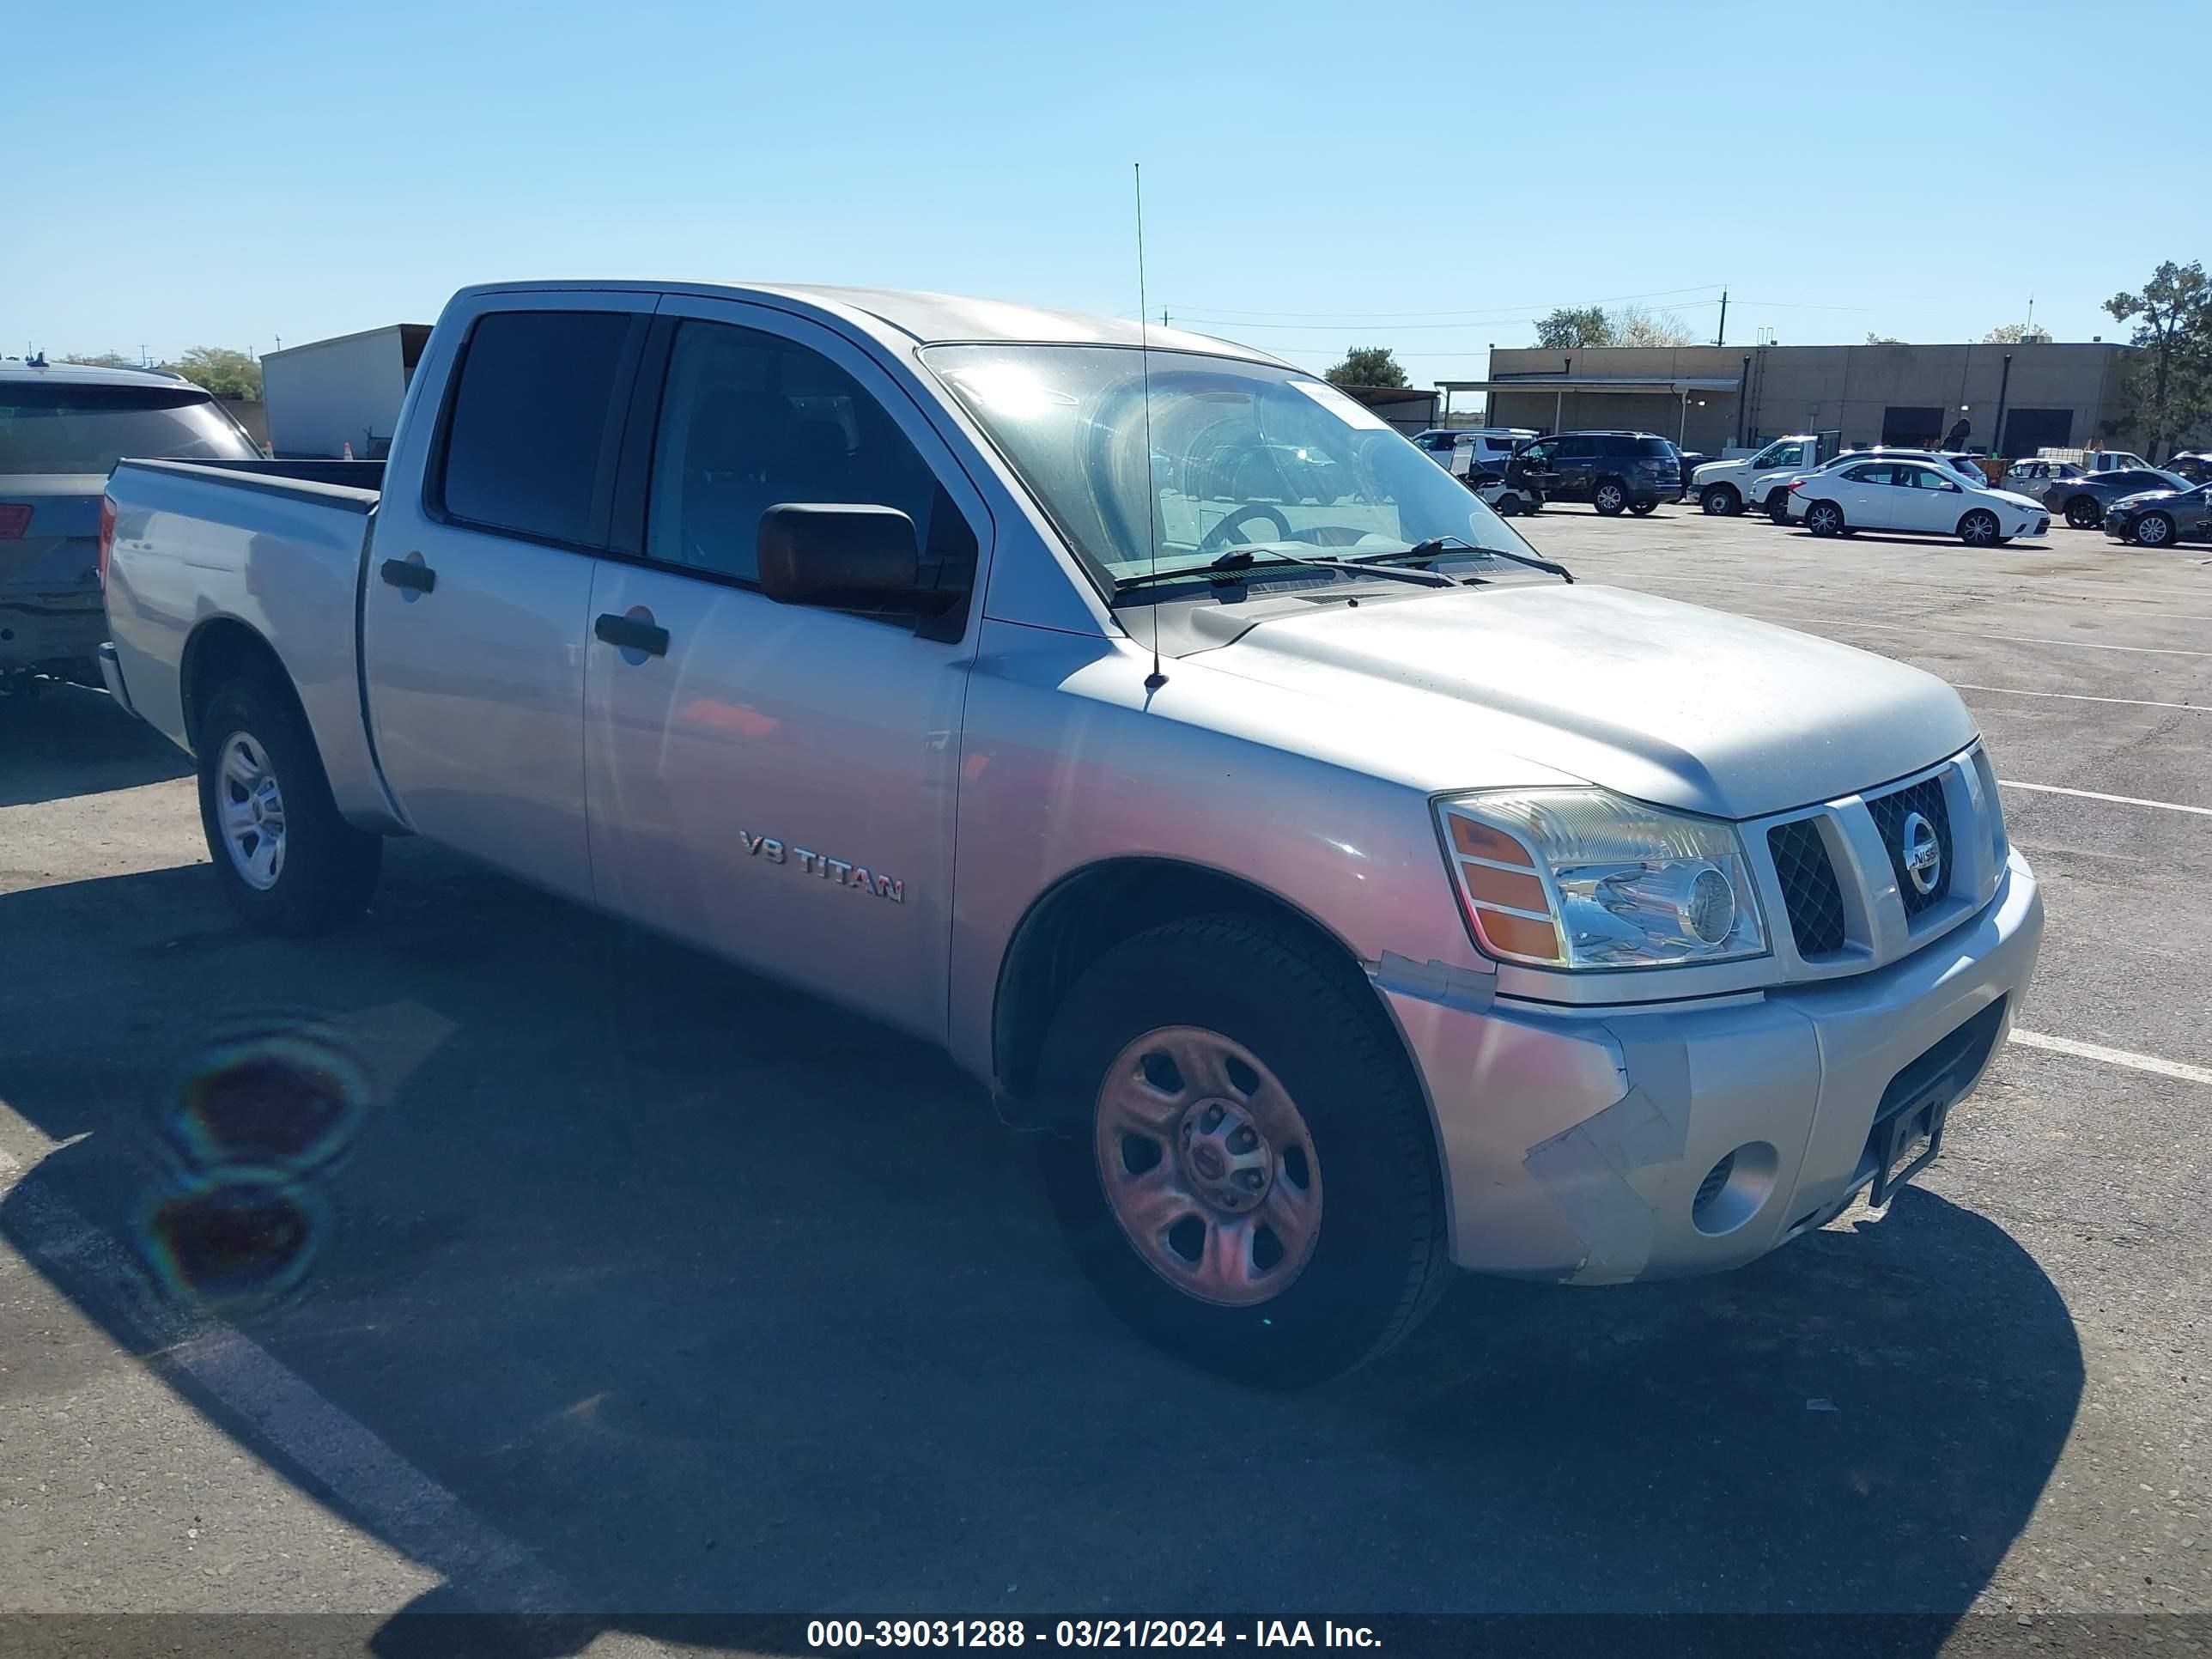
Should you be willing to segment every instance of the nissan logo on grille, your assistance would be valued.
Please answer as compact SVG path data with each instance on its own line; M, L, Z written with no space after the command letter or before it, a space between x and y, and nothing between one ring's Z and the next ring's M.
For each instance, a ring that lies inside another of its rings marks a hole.
M1899 848L1906 874L1917 892L1924 897L1935 892L1941 881L1942 871L1942 851L1935 827L1927 817L1917 811L1907 814L1899 828Z

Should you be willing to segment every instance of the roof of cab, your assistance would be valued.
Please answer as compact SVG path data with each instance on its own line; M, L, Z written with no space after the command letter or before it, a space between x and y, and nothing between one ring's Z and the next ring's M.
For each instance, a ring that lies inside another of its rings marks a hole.
M150 382L170 386L183 384L182 377L168 371L118 366L27 362L20 359L0 359L0 380L13 381L62 381L77 384L106 385L143 385Z
M807 284L616 281L605 282L546 281L487 284L462 290L464 295L523 291L592 290L683 292L738 299L794 301L859 320L917 343L994 343L1107 344L1191 351L1290 367L1266 352L1220 338L1168 327L1141 328L1136 320L1038 307L1018 303L926 292Z

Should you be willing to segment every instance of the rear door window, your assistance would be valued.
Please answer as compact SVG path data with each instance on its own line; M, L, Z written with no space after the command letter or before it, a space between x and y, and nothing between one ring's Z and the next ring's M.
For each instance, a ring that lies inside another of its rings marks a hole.
M1598 453L1596 440L1590 437L1566 437L1559 442L1556 451L1556 459L1561 462L1591 459Z
M642 317L624 312L517 311L487 314L476 324L466 343L450 407L438 472L438 493L446 515L473 526L577 547L597 548L605 542L616 441Z
M83 384L52 379L40 381L0 381L0 474L70 474L105 476L125 458L197 460L257 459L258 451L205 391L187 384Z

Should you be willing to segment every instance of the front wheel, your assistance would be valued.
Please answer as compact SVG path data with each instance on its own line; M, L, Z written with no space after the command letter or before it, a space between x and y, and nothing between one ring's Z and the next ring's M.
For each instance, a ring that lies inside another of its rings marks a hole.
M1995 514L1984 509L1975 509L1964 515L1960 522L1957 532L1963 544L1974 547L1995 546L1999 542L2001 526Z
M1838 503L1829 501L1819 501L1811 504L1805 514L1806 527L1815 537L1835 537L1843 533L1846 528L1842 510Z
M1705 488L1700 497L1700 506L1706 514L1716 516L1730 516L1741 511L1742 504L1741 496L1733 486L1726 483L1717 483Z
M382 839L348 824L337 811L309 729L288 690L269 675L254 673L229 681L210 698L198 723L198 791L204 829L216 878L228 900L254 927L275 935L295 937L325 932L358 917L370 902L380 867Z
M1597 514L1608 516L1618 515L1626 507L1628 498L1625 489L1617 480L1605 479L1598 483L1591 498Z
M1047 1144L1049 1189L1073 1253L1099 1293L1122 1319L1157 1346L1206 1370L1265 1387L1301 1387L1351 1369L1395 1345L1425 1313L1448 1278L1441 1182L1431 1123L1406 1054L1366 984L1296 929L1243 916L1215 915L1164 924L1116 945L1082 975L1053 1019L1039 1085L1072 1132Z
M2131 538L2137 544L2152 547L2164 546L2172 540L2174 532L2173 522L2161 513L2146 513L2137 518L2132 528Z

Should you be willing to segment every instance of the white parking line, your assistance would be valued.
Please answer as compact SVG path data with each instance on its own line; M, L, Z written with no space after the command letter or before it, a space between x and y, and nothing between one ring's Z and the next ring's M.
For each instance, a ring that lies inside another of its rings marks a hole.
M2212 651L2175 647L2152 647L2086 641L2012 635L1967 629L1930 628L1924 631L1959 637L1987 639L2000 641L2097 649L2142 654L2161 654L2212 659ZM1867 622L1854 618L1810 617L1796 620L1870 630L1911 633L1923 631L1899 625Z
M462 1601L491 1612L550 1613L579 1607L578 1596L521 1545L495 1528L236 1328L217 1321L194 1321L148 1291L144 1277L118 1243L52 1193L29 1187L11 1195L26 1225L15 1235L33 1260L71 1267L118 1291L119 1304L109 1308L144 1340L149 1364L183 1372L331 1494L337 1514L442 1576ZM0 1197L27 1174L19 1160L0 1152Z
M2176 811L2189 814L2212 817L2212 808L2154 800L2087 790L1999 779L2001 787L2039 793L2051 793Z
M2014 1029L2008 1041L2026 1046L2186 1081L2212 1085L2212 1069L2057 1036Z
M2206 705L2034 690L1953 681L1952 684L1956 689L2014 696L2164 708L2190 712L2212 713L2212 705Z

